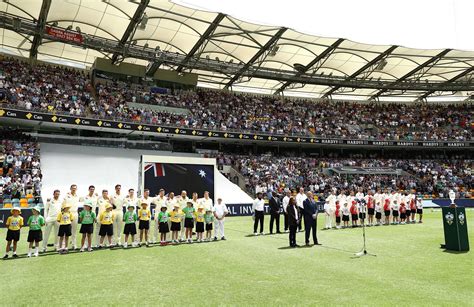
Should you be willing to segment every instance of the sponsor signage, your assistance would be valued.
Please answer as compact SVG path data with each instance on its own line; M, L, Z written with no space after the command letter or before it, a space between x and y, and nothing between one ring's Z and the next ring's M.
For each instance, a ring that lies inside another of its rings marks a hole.
M67 41L78 43L82 43L83 41L83 37L80 33L71 31L67 31L62 29L54 28L46 25L45 29L45 33L56 38Z
M37 121L71 125L78 126L96 127L123 130L146 132L155 133L159 135L180 135L184 136L221 139L242 140L254 142L276 142L293 144L320 145L337 145L360 146L393 147L414 147L437 148L443 147L458 148L465 148L474 147L474 142L426 141L386 141L364 140L353 140L326 138L273 135L242 133L185 128L174 127L117 121L102 119L95 119L48 113L32 112L25 110L6 109L0 109L0 118L5 117L33 121Z

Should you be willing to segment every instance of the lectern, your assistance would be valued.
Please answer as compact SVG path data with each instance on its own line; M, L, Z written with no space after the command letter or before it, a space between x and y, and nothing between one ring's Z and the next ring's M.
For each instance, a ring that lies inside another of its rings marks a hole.
M467 220L465 210L465 208L461 207L453 207L443 207L442 210L444 231L445 241L445 246L444 246L447 250L460 251L469 251L469 245L467 225Z

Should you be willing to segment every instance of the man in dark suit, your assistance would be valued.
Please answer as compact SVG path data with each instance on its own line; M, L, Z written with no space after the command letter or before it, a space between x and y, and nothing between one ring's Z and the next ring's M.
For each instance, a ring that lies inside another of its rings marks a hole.
M303 214L305 229L305 240L306 246L309 246L309 242L310 232L312 232L313 241L314 245L319 245L316 234L317 218L318 211L316 202L314 200L312 192L307 192L307 199L303 203Z
M281 233L280 230L280 209L281 205L280 201L276 192L272 192L272 197L269 201L270 215L270 234L274 233L273 232L273 227L275 221L276 223L276 233Z
M289 246L293 248L298 246L296 243L296 236L297 228L299 221L299 213L296 204L296 200L292 196L289 200L289 203L287 207L288 222L289 230Z

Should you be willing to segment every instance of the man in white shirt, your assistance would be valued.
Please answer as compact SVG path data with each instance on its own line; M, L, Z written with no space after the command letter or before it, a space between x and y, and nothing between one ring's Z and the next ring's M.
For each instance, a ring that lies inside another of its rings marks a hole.
M336 205L335 205L337 198L335 194L335 190L332 190L329 196L326 198L324 206L325 216L325 228L327 229L331 229L332 227L333 221L335 217L335 213Z
M128 190L128 194L124 199L124 204L127 209L129 205L133 206L135 209L135 210L139 207L138 200L135 196L135 194L134 189L130 189Z
M188 203L189 199L187 196L187 192L184 190L182 190L181 195L177 198L177 202L180 206L181 211L182 210L187 206L187 201ZM185 218L181 219L181 223L180 240L182 242L184 242L185 229L184 224L184 219ZM193 208L197 211L197 207Z
M108 190L104 189L103 191L102 189L102 196L98 198L97 203L98 212L97 217L103 212L106 211L106 206L111 203L111 200L108 194ZM99 234L101 223L100 225L99 219L97 219L97 223L95 223L94 235L95 239L95 245L97 248L100 244L100 238Z
M363 192L363 188L359 188L359 189L355 196L356 199L359 203L363 198L364 200L364 196L365 196Z
M91 206L91 211L95 213L97 213L96 209L97 207L98 195L99 194L95 193L95 187L94 185L90 185L88 189L88 194L80 199L80 202L84 203L86 202L90 202ZM88 247L87 244L87 239L85 242L84 248ZM97 231L99 231L98 228Z
M69 191L63 201L62 205L70 205L70 209L69 211L73 216L73 218L71 222L71 237L72 245L73 249L77 249L77 239L76 239L78 223L78 215L79 197L77 194L77 185L73 183L70 187L70 193Z
M254 219L255 217L254 224L254 235L256 236L258 235L257 230L259 222L260 224L260 234L264 236L264 230L263 232L264 226L264 201L262 197L262 193L260 192L258 193L257 194L257 198L254 200L252 208L254 212Z
M62 202L59 198L60 194L60 190L54 190L52 199L47 199L44 209L45 226L43 242L43 247L42 252L45 252L47 249L48 240L52 230L54 231L53 235L55 239L54 245L57 251L59 249L58 242L58 236L59 224L57 221L57 217L61 211Z
M204 197L200 199L200 205L204 206L204 211L210 210L213 211L213 202L211 198L209 196L209 192L207 191L204 192Z
M154 197L152 197L151 198L149 189L144 189L143 194L143 195L139 200L139 205L141 209L141 204L146 203L152 215L154 213L152 212L151 211L151 204L154 203ZM149 242L153 240L150 235L148 235L148 242L145 243L151 243ZM149 234L151 233L150 230L148 232ZM172 194L171 192L170 194Z
M115 194L111 198L111 203L113 206L114 221L113 222L113 245L117 245L122 246L121 239L121 234L123 231L123 216L124 198L121 194L121 184L116 184L115 187Z
M299 222L298 227L298 231L303 231L302 228L303 223L302 222L303 218L302 217L302 213L304 210L303 202L307 199L307 197L304 191L304 189L302 186L299 190L298 194L296 196L296 202L298 209L300 213L300 216L298 220Z
M155 208L156 208L154 216L154 224L153 241L158 240L158 236L159 226L158 216L161 210L162 206L166 206L166 201L165 192L164 188L159 190L159 195L153 199L156 206Z
M220 235L221 239L222 240L226 240L225 236L224 227L225 217L228 213L229 212L225 204L222 203L222 198L218 198L217 203L214 207L214 211L215 221L214 223L215 227L214 236L214 240L215 242Z
M284 216L284 224L285 232L288 232L289 229L288 218L287 208L291 197L291 191L287 189L286 194L282 201L282 204Z
M98 194L96 193L95 192L95 186L91 185L88 190L89 193L85 196L83 198L84 202L86 201L90 201L91 205L92 205L91 210L92 211L95 213L96 213L97 203L98 198Z

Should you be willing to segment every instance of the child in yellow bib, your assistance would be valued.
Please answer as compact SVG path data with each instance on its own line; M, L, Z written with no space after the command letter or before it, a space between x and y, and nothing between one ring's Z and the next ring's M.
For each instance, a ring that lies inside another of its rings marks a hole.
M178 233L180 232L181 228L181 222L183 214L180 208L180 204L175 204L172 211L170 213L171 228L172 234L172 243L176 243L175 244L179 243L178 238Z
M20 230L23 225L23 217L20 216L21 212L21 208L14 208L10 211L12 215L7 218L6 225L8 229L6 239L7 242L5 254L3 258L6 259L9 257L10 247L13 241L13 253L12 258L17 258L18 257L16 252L17 248L17 243L20 239Z
M58 253L63 254L68 253L68 240L72 233L72 229L71 224L74 218L73 214L69 211L72 205L68 203L64 203L60 212L57 217L57 221L59 224L58 236L59 238L59 248Z
M113 212L112 211L113 207L109 202L105 207L105 211L102 212L99 216L100 225L99 235L100 237L99 248L103 248L103 243L105 239L105 236L107 236L108 244L110 246L112 246L113 227L113 223L115 216Z
M141 205L141 209L138 210L139 226L140 236L140 240L139 245L141 245L144 236L145 238L146 246L150 245L149 244L148 239L149 226L149 222L151 217L151 213L149 209L147 208L148 204L144 202Z

